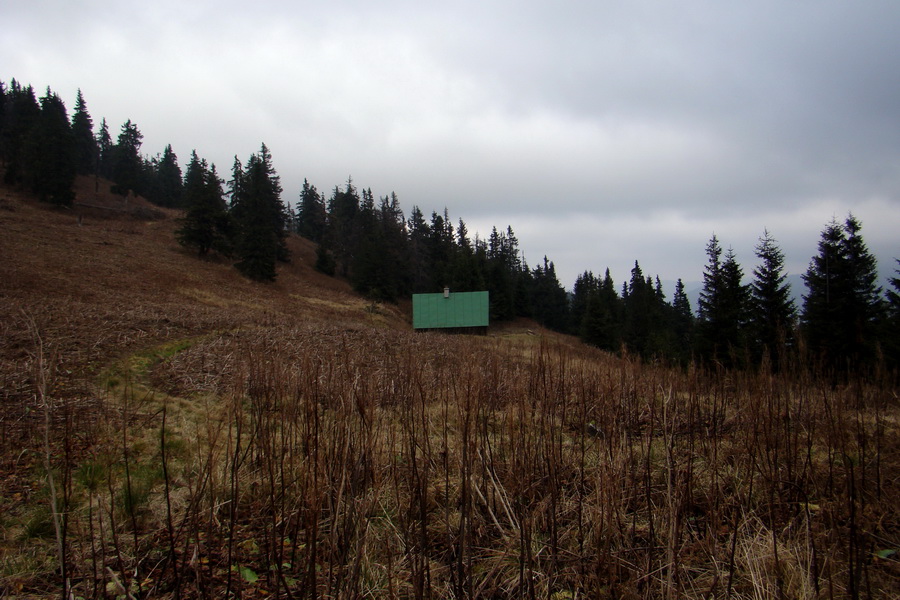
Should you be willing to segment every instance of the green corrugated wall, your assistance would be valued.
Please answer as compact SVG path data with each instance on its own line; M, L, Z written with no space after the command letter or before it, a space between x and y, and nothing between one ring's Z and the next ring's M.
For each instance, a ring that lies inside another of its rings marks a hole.
M413 294L413 329L451 328L468 327L487 327L489 323L489 294L486 290L477 292L451 292L447 299L443 293L433 294Z

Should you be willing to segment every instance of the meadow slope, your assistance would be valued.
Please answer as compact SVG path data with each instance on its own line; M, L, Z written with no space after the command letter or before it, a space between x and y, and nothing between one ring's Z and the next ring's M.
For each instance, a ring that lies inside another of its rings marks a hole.
M481 597L500 598L893 598L900 587L900 412L896 387L885 373L835 386L798 366L779 374L678 370L609 355L522 322L494 329L484 337L412 333L407 305L375 305L353 294L346 282L315 273L313 244L291 236L291 258L272 285L249 282L224 259L200 260L175 242L178 213L111 196L91 178L82 178L74 209L44 207L14 189L0 187L0 594L9 597L221 598Z

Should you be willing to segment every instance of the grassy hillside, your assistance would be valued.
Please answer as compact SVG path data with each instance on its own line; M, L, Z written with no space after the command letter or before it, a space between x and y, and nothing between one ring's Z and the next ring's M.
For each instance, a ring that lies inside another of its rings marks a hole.
M293 258L271 286L247 281L225 260L199 260L175 243L176 213L108 195L91 179L81 179L73 210L50 209L8 188L0 193L0 595L25 598L70 595L85 598L357 597L632 598L895 597L900 585L900 414L896 387L879 378L835 386L799 369L777 375L678 371L616 358L520 322L482 337L411 333L407 307L373 305L355 296L344 282L315 273L313 245L297 237L289 240Z

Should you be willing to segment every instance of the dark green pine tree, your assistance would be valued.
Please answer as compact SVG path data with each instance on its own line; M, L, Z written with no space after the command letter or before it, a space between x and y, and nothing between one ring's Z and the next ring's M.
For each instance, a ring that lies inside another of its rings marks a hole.
M381 197L378 213L378 224L383 242L383 248L381 260L383 262L382 285L386 298L393 300L409 294L409 258L405 219L396 193L392 192L389 196Z
M75 142L64 103L59 97L48 88L46 95L41 98L41 112L33 134L34 152L34 162L28 170L33 190L41 200L63 206L71 206L74 199L74 192L72 188L76 174Z
M847 308L856 318L853 324L853 332L859 343L859 358L865 360L873 360L877 352L878 329L884 317L884 305L882 301L882 289L878 284L878 270L876 257L869 252L860 232L863 225L851 213L845 221L847 257L850 276L850 299Z
M576 277L570 298L569 316L570 314L569 332L580 337L582 336L582 327L590 293L596 289L600 285L594 274L590 271L586 271Z
M36 160L37 146L34 132L41 114L41 108L31 85L24 88L13 78L8 91L5 106L5 121L0 142L0 160L5 164L4 181L8 184L20 184L31 170Z
M655 358L683 362L683 349L678 343L675 324L676 317L673 305L668 303L658 274L651 288L651 279L647 277L647 285L652 291L650 306L650 329L647 346L644 352L645 358Z
M751 306L749 329L749 341L755 361L759 361L765 352L769 356L773 367L777 369L784 359L784 352L793 345L794 330L797 317L797 309L792 297L784 267L784 257L776 241L766 229L759 240L754 252L761 262L753 271L754 279L750 286Z
M232 177L227 183L227 190L226 194L229 198L229 210L234 217L240 219L242 210L241 201L244 195L243 178L244 180L243 166L239 158L235 154L232 169Z
M501 232L494 227L488 241L487 254L486 278L490 299L491 319L496 320L512 320L517 314L516 295L516 286L520 264L516 240Z
M386 248L383 232L378 223L378 214L375 207L374 198L371 189L364 189L358 211L355 217L355 227L359 230L352 253L352 262L350 270L350 277L351 283L357 292L374 300L393 300L392 294L385 288L385 273L387 266L383 260Z
M285 209L280 197L282 190L279 178L274 169L268 148L263 143L259 154L251 155L242 174L235 174L235 178L239 180L234 187L239 190L237 199L232 198L235 220L238 230L236 253L239 260L236 266L245 276L260 281L274 281L277 275L275 266L277 261L287 261Z
M611 352L616 352L620 350L623 342L623 323L624 303L616 293L615 285L607 267L603 281L596 281L591 273L583 283L587 288L587 302L582 320L580 337L586 343Z
M654 300L652 284L645 279L637 260L631 272L631 277L628 287L628 293L623 297L624 313L624 341L628 352L647 357L650 347L649 343L652 330L654 308Z
M672 304L672 325L676 346L674 357L684 364L691 360L691 353L693 346L694 317L683 281L680 277L676 283Z
M99 148L93 132L93 122L80 88L77 93L75 106L71 124L75 147L76 172L81 175L88 175L96 173L98 167L99 153Z
M299 235L317 243L322 243L326 230L327 224L327 212L324 201L314 185L309 184L308 180L304 179L303 185L300 195L300 201L297 208L296 231Z
M176 155L169 144L165 148L161 157L154 161L154 176L153 187L154 191L152 201L162 206L170 208L180 208L184 206L182 197L183 191L183 183L182 172Z
M112 191L126 197L130 191L136 195L144 193L144 163L140 153L143 136L136 125L129 119L123 124L116 144L112 152L112 179L114 183Z
M109 130L106 120L103 117L97 136L98 160L96 173L100 176L108 179L112 179L115 148Z
M704 272L704 282L699 301L699 313L696 339L700 356L709 360L716 360L727 366L732 366L734 357L746 349L746 326L749 307L749 288L742 284L743 272L731 248L726 252L723 261L721 245L714 234L707 246L707 254L709 261Z
M328 219L328 228L326 236L326 245L333 254L337 267L337 273L342 276L348 277L353 263L353 255L356 248L359 235L357 216L359 212L360 198L357 190L349 176L344 191L336 186L329 201Z
M821 233L818 255L814 256L804 277L807 287L801 319L803 330L811 352L828 367L844 371L869 364L876 354L877 330L881 313L881 291L877 284L877 266L875 258L868 251L860 234L861 224L851 214L842 226L834 218Z
M465 292L485 290L483 264L478 256L476 244L469 238L468 229L463 219L459 219L456 231L456 249L453 260L451 280L451 287L456 290Z
M436 292L451 284L452 274L452 267L455 257L456 244L454 231L446 207L443 216L435 212L432 213L431 224L426 244L427 250L427 269L429 276L429 289Z
M215 166L208 167L206 160L198 157L194 150L186 171L183 193L186 210L182 225L176 233L177 239L183 246L196 249L200 257L205 256L212 250L227 256L231 254L231 238L233 234L233 227L226 205L222 188L222 183L215 170Z
M569 320L568 309L568 298L565 290L558 280L553 262L544 256L543 266L538 266L533 269L531 282L532 288L533 318L544 327L558 331L564 331Z
M894 270L897 276L890 279L891 288L887 289L886 296L887 305L885 324L882 337L885 356L889 364L894 368L900 367L900 268ZM896 264L900 266L900 259L895 259Z
M409 270L410 288L413 293L420 293L437 292L430 288L430 280L428 268L428 246L431 235L430 228L419 207L414 205L407 223L409 258Z
M7 104L7 85L0 79L0 157L3 157L3 148L4 132L6 124Z
M0 79L0 158L3 154L3 145L4 133L6 122L7 88L6 84Z
M723 338L732 355L745 353L747 347L747 324L749 319L750 301L750 287L742 283L743 279L743 270L737 261L733 251L730 247L726 252L722 265L723 285L722 306L722 315L724 319L722 330Z

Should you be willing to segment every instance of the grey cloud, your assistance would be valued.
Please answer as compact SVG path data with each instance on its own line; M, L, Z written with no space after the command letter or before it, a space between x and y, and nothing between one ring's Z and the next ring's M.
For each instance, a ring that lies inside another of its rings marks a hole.
M170 142L183 160L193 148L226 172L236 154L243 159L265 142L271 149L289 201L295 200L304 176L324 192L352 177L381 196L396 190L407 213L414 203L428 213L448 207L453 217L475 224L513 225L532 264L548 253L570 286L576 273L612 266L619 281L637 258L648 273L699 279L705 242L713 230L732 235L738 256L749 266L754 242L767 225L794 258L793 269L805 268L822 225L834 214L858 213L884 265L900 252L894 239L900 208L900 5L884 0L852 5L837 0L739 3L696 0L689 2L464 2L437 4L407 1L306 3L173 2L61 3L37 0L4 7L5 36L0 40L1 77L54 88L72 101L81 86L96 122L105 116L114 132L127 117L138 123L145 135L145 152L156 153Z

